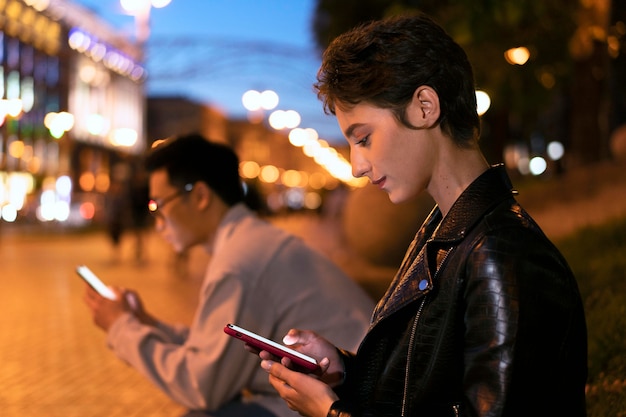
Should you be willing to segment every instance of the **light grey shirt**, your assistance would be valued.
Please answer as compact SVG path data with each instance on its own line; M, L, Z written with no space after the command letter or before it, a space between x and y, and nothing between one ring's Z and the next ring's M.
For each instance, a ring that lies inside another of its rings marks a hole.
M191 409L215 410L245 391L246 399L257 402L279 416L292 417L297 414L289 409L268 382L268 374L260 368L260 359L246 350L241 342L226 335L222 328L228 323L233 323L279 342L289 329L295 328L315 331L340 347L355 351L368 327L374 304L368 294L326 257L308 246L300 239L259 218L242 204L233 207L223 219L213 243L214 250L207 268L199 296L199 303L191 326L160 324L156 327L143 325L131 314L124 315L109 329L108 344L115 354L147 377L175 401Z

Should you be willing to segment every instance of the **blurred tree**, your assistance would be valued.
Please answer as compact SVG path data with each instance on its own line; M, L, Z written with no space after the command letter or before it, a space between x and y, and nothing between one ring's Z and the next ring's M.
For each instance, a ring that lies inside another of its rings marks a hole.
M608 118L610 95L608 91L610 62L607 45L607 31L609 23L611 0L594 0L592 1L582 1L576 15L577 27L572 37L569 50L573 59L574 76L569 96L571 104L571 129L570 146L575 152L574 159L571 165L580 165L590 163L609 156L608 135L609 135L607 122Z
M477 87L488 92L492 99L492 107L484 117L485 127L481 144L489 158L500 162L504 145L519 142L527 144L531 154L544 152L547 140L560 140L567 146L571 165L592 162L605 156L609 135L602 131L601 112L606 109L605 102L608 62L606 30L611 1L624 12L624 0L542 0L342 0L318 0L313 26L317 44L322 51L334 37L359 23L391 15L420 10L430 15L444 27L452 37L464 47L474 67ZM525 65L511 65L504 59L504 52L509 49L522 46L530 50L530 58ZM576 48L587 53L576 55ZM623 84L620 97L624 96Z
M609 70L609 79L608 88L610 96L609 100L610 104L608 125L610 138L617 129L626 126L626 2L622 0L613 0L611 10L611 14L607 39L607 43L611 64ZM618 155L612 155L614 158Z

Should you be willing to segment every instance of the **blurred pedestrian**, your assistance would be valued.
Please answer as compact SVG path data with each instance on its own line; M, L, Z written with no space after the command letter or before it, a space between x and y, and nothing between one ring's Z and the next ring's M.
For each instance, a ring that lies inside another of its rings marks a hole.
M304 244L302 240L261 219L245 205L238 158L230 147L210 141L199 135L192 134L168 139L151 150L146 161L149 174L150 208L155 218L157 231L179 252L195 246L203 247L211 256L199 295L198 306L191 326L167 324L148 312L136 292L115 287L118 299L113 301L103 298L87 286L85 299L97 325L106 331L108 345L118 357L135 368L175 401L191 409L187 416L271 416L286 417L295 415L271 387L264 372L258 366L258 358L246 352L240 342L226 335L222 330L227 323L236 324L273 339L297 326L322 332L337 344L355 348L367 329L373 306L372 298L327 258Z
M124 180L113 177L108 190L105 196L105 225L107 233L111 246L111 262L118 262L121 258L121 249L122 237L129 222L130 210L128 189Z
M143 167L137 167L134 172L130 188L130 203L131 223L130 227L134 235L135 241L135 248L134 253L136 263L142 263L145 259L145 242L147 230L151 223L148 207L149 199L148 177Z
M309 331L291 330L283 341L320 360L326 372L314 376L292 371L263 351L261 366L270 373L269 380L290 407L306 416L507 416L584 416L587 369L587 343L585 317L577 284L565 259L515 199L507 173L502 165L490 166L480 152L478 141L480 127L472 71L464 50L435 23L423 15L371 22L336 38L324 54L316 88L327 112L334 113L350 147L352 170L355 177L365 177L385 191L393 203L400 203L427 191L437 204L419 229L394 280L374 311L371 325L356 354L334 348L334 344Z

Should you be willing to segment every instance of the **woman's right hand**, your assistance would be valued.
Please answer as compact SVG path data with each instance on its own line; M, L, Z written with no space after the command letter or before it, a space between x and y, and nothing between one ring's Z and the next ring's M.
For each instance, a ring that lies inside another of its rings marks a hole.
M315 373L319 379L333 387L343 382L344 366L336 347L326 339L311 331L305 330L291 329L283 339L283 343L291 348L301 352L316 359L320 363L321 371ZM291 369L290 359L284 358L281 363ZM261 355L261 359L273 359L269 356ZM322 360L327 357L327 361Z

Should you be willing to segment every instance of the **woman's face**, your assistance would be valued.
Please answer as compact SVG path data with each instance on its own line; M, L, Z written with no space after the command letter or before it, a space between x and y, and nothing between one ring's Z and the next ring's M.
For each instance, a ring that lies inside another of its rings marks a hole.
M394 203L399 203L415 197L426 189L430 181L436 157L436 147L431 143L433 139L426 129L410 129L399 122L390 110L380 108L364 103L360 103L345 112L336 107L336 114L339 125L350 146L352 171L355 177L366 177L373 183L388 193L390 200Z

